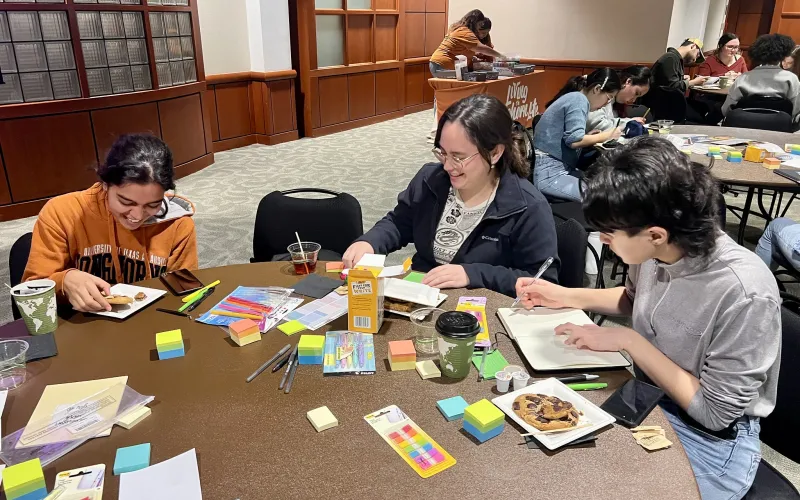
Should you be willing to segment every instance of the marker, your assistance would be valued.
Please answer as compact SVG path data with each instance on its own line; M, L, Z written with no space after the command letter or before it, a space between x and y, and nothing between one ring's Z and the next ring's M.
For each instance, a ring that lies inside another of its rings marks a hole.
M160 312L164 312L165 313L183 317L189 317L189 315L183 312L176 311L162 308L157 308L156 310Z
M566 384L569 388L576 391L593 390L603 389L607 388L608 384L606 383L577 383L575 384Z
M291 344L287 344L271 358L260 367L248 377L247 376L246 382L250 382L256 378L260 374L265 370L274 362L284 354L291 348Z
M206 290L199 296L194 300L186 303L181 306L178 310L180 312L188 311L189 312L193 310L197 307L209 296L215 291L215 287L211 287Z
M221 280L217 280L212 283L190 294L182 299L183 303L191 302L202 294L206 290L209 288L214 287L221 283Z
M236 313L222 310L218 309L215 309L210 312L215 315L251 319L260 321L263 317L259 315L240 313Z
M289 356L289 362L283 376L279 386L279 390L283 390L292 367L293 361L297 354L298 348L297 344Z
M272 368L271 372L274 373L286 365L286 364L291 357L291 353L282 359Z
M565 384L578 382L582 382L599 379L599 375L582 374L582 375L569 376L557 378L557 380Z
M483 351L482 358L479 370L479 377L478 382L482 381L484 376L484 370L487 354L489 348L485 348Z
M536 274L533 278L533 281L539 279L549 267L553 263L554 259L553 257L549 257L542 265ZM517 297L510 308L514 308L521 300L521 297Z
M294 378L296 373L297 367L299 363L297 354L291 362L290 361L289 376L286 384L284 393L289 394L291 390Z

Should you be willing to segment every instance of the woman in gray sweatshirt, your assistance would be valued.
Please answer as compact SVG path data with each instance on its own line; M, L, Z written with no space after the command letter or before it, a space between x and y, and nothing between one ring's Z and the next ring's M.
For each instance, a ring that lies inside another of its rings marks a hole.
M517 281L517 293L526 307L538 306L579 308L610 315L632 315L632 328L606 328L565 324L554 329L570 346L598 351L626 351L634 362L637 375L657 385L668 395L661 403L690 460L703 499L739 499L750 489L760 458L759 421L775 408L781 348L781 319L778 286L766 265L753 253L740 246L719 229L716 220L718 189L709 167L693 162L663 138L643 136L601 157L587 176L583 205L587 221L602 232L601 240L631 267L626 286L609 289L571 289L526 277Z
M789 36L778 34L761 35L752 45L749 52L754 68L738 77L731 88L722 108L722 113L727 116L731 109L736 108L738 102L746 97L754 95L764 95L782 97L792 102L793 106L792 118L795 122L800 114L800 81L795 73L783 69L781 65L785 58L791 55L795 46L794 42Z

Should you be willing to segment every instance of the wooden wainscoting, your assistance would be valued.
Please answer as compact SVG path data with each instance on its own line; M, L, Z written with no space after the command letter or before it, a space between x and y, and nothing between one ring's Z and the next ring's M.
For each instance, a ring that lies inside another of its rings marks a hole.
M204 119L203 109L205 81L170 88L95 98L6 105L0 108L0 222L35 215L50 197L89 187L96 180L95 167L104 160L110 146L119 135L127 133L149 133L162 138L172 149L177 176L181 177L197 171L213 163L210 123Z
M264 73L250 72L207 76L208 88L205 93L204 110L211 125L211 137L214 152L218 152L253 144L276 144L298 139L294 80L297 74L294 70Z

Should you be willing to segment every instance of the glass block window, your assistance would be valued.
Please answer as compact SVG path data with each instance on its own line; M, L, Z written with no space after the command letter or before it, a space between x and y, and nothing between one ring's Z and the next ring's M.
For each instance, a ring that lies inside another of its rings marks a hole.
M0 13L0 69L5 83L0 86L0 104L43 101L81 97L80 86L72 46L67 15L66 11L9 11ZM65 3L62 1L44 1L40 0L36 3ZM23 3L35 3L30 1Z
M152 89L152 82L149 68L143 16L142 12L126 11L80 11L76 12L90 96L127 93L136 91ZM100 0L99 3L132 3L121 0L114 2L108 0Z
M197 77L193 45L191 15L187 12L150 12L150 21L157 72L158 86L163 88L197 81ZM159 0L159 5L177 5L175 4L167 4L165 0ZM148 0L149 4L153 5L153 0Z

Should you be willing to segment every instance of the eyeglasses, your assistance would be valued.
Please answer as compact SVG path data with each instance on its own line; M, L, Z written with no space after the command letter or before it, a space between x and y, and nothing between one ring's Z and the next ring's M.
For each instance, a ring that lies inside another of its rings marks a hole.
M733 46L725 45L724 48L732 52L737 52L740 50L740 46L739 45Z
M458 169L463 169L465 164L470 160L481 153L477 152L465 158L459 158L452 155L446 153L438 148L433 148L431 151L436 158L444 165L449 158Z

